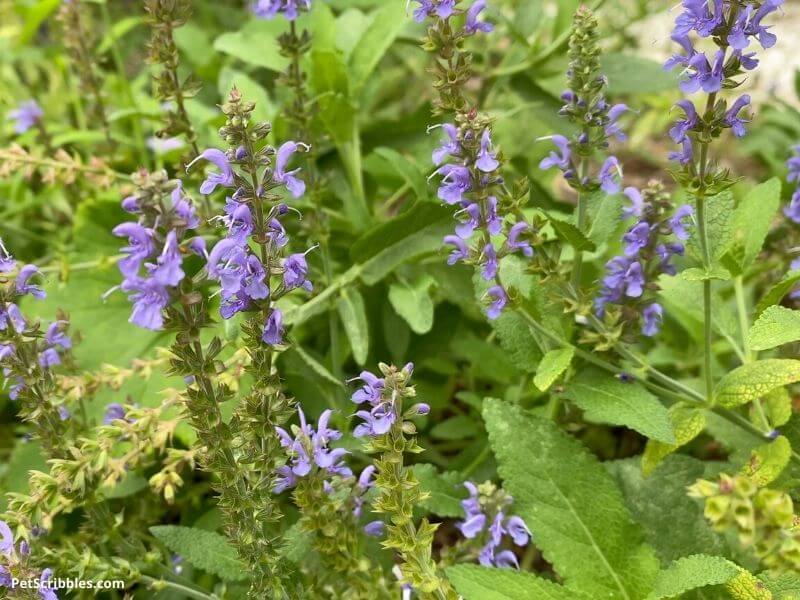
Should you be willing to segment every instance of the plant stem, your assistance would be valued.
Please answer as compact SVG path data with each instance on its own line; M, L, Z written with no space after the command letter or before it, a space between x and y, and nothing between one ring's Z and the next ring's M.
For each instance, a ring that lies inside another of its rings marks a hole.
M180 584L162 579L156 579L152 577L144 575L140 575L140 581L146 584L170 589L195 599L200 600L217 600L220 598L217 595L204 593Z
M583 251L576 249L572 267L571 284L576 290L580 289L581 274L583 259ZM587 211L586 200L583 194L579 193L577 201L577 227L583 234L586 224Z

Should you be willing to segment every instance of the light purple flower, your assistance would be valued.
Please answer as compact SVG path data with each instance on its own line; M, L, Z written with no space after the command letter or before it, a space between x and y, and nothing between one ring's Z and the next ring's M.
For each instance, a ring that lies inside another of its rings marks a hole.
M51 568L47 568L42 571L40 578L40 583L38 588L38 592L42 600L59 600L57 595L50 586L49 580L53 577L53 572Z
M677 162L682 165L690 164L694 159L691 139L687 135L681 143L681 150L670 152L668 156L668 160Z
M454 249L449 256L447 262L449 265L453 265L458 262L466 260L469 256L469 251L465 243L460 237L453 235L449 235L444 238L444 243L453 245Z
M0 274L4 273L8 273L12 271L16 268L16 261L10 253L6 249L2 242L2 239L0 239Z
M625 255L629 257L637 255L649 243L651 227L647 222L641 221L629 230L622 238L626 245L624 249Z
M225 153L218 149L211 148L204 151L187 165L187 170L193 166L199 160L206 160L214 164L221 171L218 173L210 173L201 185L200 190L201 194L210 194L215 190L217 186L228 187L233 187L234 183L234 177L232 168Z
M273 176L274 181L285 185L288 190L294 198L299 198L305 193L306 183L294 176L301 170L299 168L289 171L284 170L289 160L301 145L292 141L288 141L281 145L277 151Z
M519 516L512 516L506 521L505 526L506 530L511 537L514 543L518 546L523 546L527 545L530 539L530 531L524 521Z
M492 145L490 130L487 127L482 133L479 151L477 155L475 164L478 169L485 173L489 173L495 170L499 167L499 163L496 158L496 155L491 151Z
M257 255L249 254L245 264L245 271L241 281L241 294L252 300L264 299L269 297L270 291L265 281L267 275L265 269Z
M493 31L494 27L492 24L487 22L478 20L479 14L486 8L486 0L476 0L467 11L464 31L469 35L475 34L479 31L487 33Z
M164 286L177 286L183 279L185 274L181 267L182 265L182 256L178 245L176 232L173 230L168 232L163 250L155 265L149 264L148 267L154 280Z
M497 255L494 247L490 241L484 247L482 255L483 260L482 277L487 281L491 281L496 277L499 265Z
M311 0L257 0L252 6L252 11L257 17L267 19L272 19L278 14L282 14L287 20L292 21L296 19L299 15L300 11L309 10L311 6Z
M0 520L0 553L6 556L10 556L13 552L14 548L14 535L8 524L4 521Z
M235 239L226 238L219 241L210 252L207 266L209 277L220 282L224 295L234 295L241 289L242 279L245 273L247 258L246 252Z
M155 249L153 241L153 231L137 223L131 222L126 222L115 227L112 231L115 236L128 238L128 246L122 248L121 253L128 255L117 263L120 271L126 278L135 277L138 273L141 266L142 262L151 256Z
M440 167L437 171L438 174L443 176L442 183L438 191L438 197L446 203L450 205L460 203L463 198L463 194L471 189L471 178L469 169L463 166L447 164Z
M751 99L749 95L745 94L736 100L732 106L727 112L724 119L725 123L732 128L734 135L739 138L744 137L746 133L745 124L749 122L748 120L740 118L738 115L744 108L750 104Z
M508 299L504 289L500 286L493 286L486 292L494 300L487 309L487 317L491 320L497 319L499 317L507 303Z
M15 286L17 293L21 295L30 294L38 299L42 299L46 297L46 294L41 287L29 283L30 279L35 275L40 273L37 267L32 264L27 264L20 269L16 279Z
M372 521L364 526L364 530L365 534L374 537L381 537L385 530L385 523L380 520Z
M686 221L689 220L690 222L694 212L690 205L683 205L678 208L673 216L669 219L668 224L672 232L678 239L685 240L689 239L689 234L686 228Z
M723 70L725 54L725 50L719 49L715 55L713 66L712 67L704 53L696 53L689 61L689 66L694 70L688 78L680 83L680 87L685 93L690 94L698 91L701 89L708 94L719 92L722 88L724 74Z
M654 336L659 332L663 316L663 309L659 303L652 303L645 307L642 313L643 322L642 329L643 335L650 337Z
M465 240L470 238L475 229L479 227L481 222L481 213L480 206L476 203L470 203L458 213L465 213L468 218L457 225L455 231L458 237Z
M123 291L132 292L129 299L133 304L133 310L129 321L140 327L153 330L160 330L163 326L163 319L162 310L170 303L170 296L166 287L153 278L143 279L137 277L128 279L122 284Z
M534 253L530 243L524 240L520 240L519 236L526 232L530 231L530 227L526 222L522 221L512 226L508 233L507 242L508 248L512 250L521 250L526 257L531 257Z
M621 168L618 159L613 156L609 156L604 162L599 173L599 179L602 190L608 194L615 194L619 192L621 187L620 183L622 177Z
M126 411L123 405L119 403L109 403L106 408L103 419L103 425L111 425L116 420L126 420Z
M313 290L313 284L307 279L308 271L308 266L304 253L296 253L287 257L284 262L284 273L283 275L284 287L288 290L300 287L310 292Z
M623 190L623 194L630 200L630 205L623 208L622 216L624 220L632 217L641 218L644 210L644 200L640 191L634 187L627 187Z
M675 143L682 143L687 137L688 132L698 125L698 116L694 105L690 100L684 99L675 104L684 111L686 118L676 122L674 126L670 129L669 134L672 139Z
M784 208L783 212L785 216L794 222L800 224L800 189L798 189L793 195L789 204Z
M502 229L502 218L499 217L498 212L498 199L494 196L488 196L486 203L486 217L487 231L492 235L498 235Z
M458 128L454 125L449 123L445 123L440 126L445 133L446 137L441 146L434 150L432 154L432 160L435 165L441 165L444 161L446 157L450 156L454 157L461 153L461 146L458 140Z
M571 168L571 154L570 143L568 139L561 135L554 135L550 138L559 151L551 151L549 155L541 161L539 165L540 169L545 170L549 169L555 166L564 171L566 171Z
M618 121L622 115L631 109L625 104L620 103L611 107L608 112L608 117L609 121L605 128L605 134L608 138L613 137L620 141L625 141L627 136L619 124Z
M38 360L40 366L44 369L48 369L61 364L61 359L56 349L51 347L46 349L39 353Z
M351 396L351 400L357 404L368 402L374 405L380 403L385 383L384 379L378 377L372 373L366 370L361 372L358 378L365 384L360 388Z
M33 127L40 121L44 114L42 109L35 100L28 100L20 104L17 109L10 111L6 118L14 122L14 133L19 134L24 133Z
M278 308L273 308L265 324L262 335L262 340L269 345L279 345L283 343L284 328L283 325L283 316L282 311Z

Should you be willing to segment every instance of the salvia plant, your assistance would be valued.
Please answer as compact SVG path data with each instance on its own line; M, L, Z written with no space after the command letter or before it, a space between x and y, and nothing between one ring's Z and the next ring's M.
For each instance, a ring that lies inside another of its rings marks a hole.
M240 3L145 0L139 3L9 1L1 5L0 254L0 598L317 599L525 600L800 599L800 358L800 95L791 35L800 24L797 7L781 0L684 0L672 8L634 0L591 4L502 0L264 0Z

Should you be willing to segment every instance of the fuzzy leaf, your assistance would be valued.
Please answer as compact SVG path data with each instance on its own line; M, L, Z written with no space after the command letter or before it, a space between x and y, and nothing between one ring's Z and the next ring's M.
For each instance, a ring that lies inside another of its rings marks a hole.
M707 586L725 584L738 575L741 569L734 563L722 557L704 555L700 554L682 558L673 563L670 567L660 573L656 580L653 590L648 597L648 600L677 597L692 590Z
M675 438L675 444L668 444L652 439L648 440L642 458L642 470L645 477L649 476L664 458L692 440L702 432L706 423L705 413L699 409L675 403L669 410L669 415Z
M625 383L612 376L590 368L580 374L568 384L565 393L566 397L584 411L586 420L624 426L634 430L649 438L670 444L676 443L667 409L659 402L657 398L638 383Z
M521 572L510 569L489 568L476 565L461 564L447 569L447 576L464 600L588 600L590 596L562 586L527 572Z
M419 481L421 489L428 494L427 498L419 503L421 507L429 512L442 517L457 518L463 518L464 512L460 503L467 495L466 489L462 486L463 478L459 473L453 472L439 473L432 464L417 464L412 467L413 472Z
M741 248L741 261L739 266L743 272L752 265L759 253L762 247L780 203L781 183L777 178L773 178L753 188L741 201L735 210L733 218L734 243Z
M767 587L758 579L749 572L742 570L728 582L726 586L728 592L733 600L773 600L773 596Z
M633 521L611 476L582 444L561 430L551 421L536 417L516 406L498 400L486 399L484 415L491 444L506 488L515 499L515 510L524 520L533 533L535 545L542 550L544 557L564 579L567 586L584 592L593 598L621 599L640 598L646 595L658 569L658 562L652 547L644 543L642 531Z
M767 587L772 594L775 600L797 600L800 596L800 575L789 573L778 575L766 571L757 576Z
M762 351L800 340L800 311L790 309L780 306L770 306L762 313L750 329L748 336L751 349L757 351Z
M760 398L776 388L800 381L800 361L788 359L767 359L746 364L728 373L718 382L714 394L717 402L721 405L728 408L739 406Z
M353 357L358 364L362 366L365 364L369 350L369 327L363 298L356 288L346 287L341 290L337 303L338 312L351 346Z
M574 355L574 347L568 347L550 351L542 358L533 381L535 386L542 391L546 391L569 366Z
M577 227L571 223L551 217L548 217L550 223L558 237L565 241L578 251L596 251L596 244L588 238Z
M752 479L758 487L765 487L779 476L787 466L791 457L792 449L790 442L785 436L779 436L774 440L755 449L752 453L749 462L741 471Z
M779 427L787 423L792 416L793 412L791 396L786 388L777 388L766 395L763 399L762 405L770 423L775 427ZM754 406L751 412L751 421L755 423L758 418Z
M774 284L759 302L756 309L756 315L759 316L769 307L780 303L783 298L793 289L800 280L800 270L796 270L788 273L778 282Z
M430 294L430 288L436 283L430 276L424 275L413 282L393 282L389 288L389 300L396 313L403 318L414 332L421 335L429 332L433 328L434 314L434 304Z
M247 571L245 566L237 557L235 549L229 545L227 538L214 532L188 527L168 525L150 527L150 532L173 552L180 555L188 562L194 566L217 576L226 581L241 581L247 578Z
M706 212L707 232L709 253L712 261L716 261L727 252L733 240L733 219L734 199L731 191L725 191L706 198ZM697 257L702 257L701 245L699 241L697 229L693 227L688 246Z
M717 280L721 280L723 281L731 279L731 273L726 269L718 266L714 266L708 269L702 268L690 268L681 272L680 275L684 280L694 282L694 281Z

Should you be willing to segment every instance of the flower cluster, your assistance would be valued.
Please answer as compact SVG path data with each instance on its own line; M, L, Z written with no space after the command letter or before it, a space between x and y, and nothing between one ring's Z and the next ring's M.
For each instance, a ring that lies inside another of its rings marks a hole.
M20 134L24 133L35 126L41 119L44 115L44 112L35 100L28 100L20 104L17 109L10 111L7 116L7 120L12 121L14 132Z
M359 410L355 414L364 421L355 427L354 433L355 437L378 436L386 434L399 419L429 414L430 408L426 403L413 404L401 417L402 403L402 398L415 396L415 389L406 385L412 376L414 367L413 363L408 363L401 371L391 378L391 382L388 386L386 377L379 377L368 371L363 371L358 378L364 385L351 395L352 401L359 405L367 404L370 410Z
M787 181L791 183L794 182L797 187L793 194L789 205L783 209L785 216L795 223L800 224L800 145L794 147L794 155L788 160L787 165L788 170Z
M610 138L622 141L627 139L618 120L630 110L626 104L610 104L605 97L606 78L600 71L597 22L592 12L584 6L576 12L569 44L570 65L567 74L569 89L563 92L561 98L565 103L559 114L568 118L576 127L576 133L570 138L560 135L549 136L556 148L540 162L540 169L558 168L570 186L579 191L590 191L600 189L609 195L620 192L622 173L620 163L616 157L609 155L599 167L595 176L590 175L590 161L597 152L608 148Z
M453 16L461 14L465 14L465 22L462 31L463 35L472 35L480 31L487 33L493 31L494 27L491 23L481 20L480 15L486 7L486 0L475 0L466 12L456 7L458 0L413 0L420 5L414 9L413 16L414 20L419 23L428 18L434 18L442 20L446 20Z
M142 170L134 174L133 178L137 188L134 194L123 199L122 207L126 212L139 216L138 221L122 223L113 229L114 235L128 239L128 245L120 250L125 256L118 262L118 267L124 278L120 288L127 293L134 307L129 321L139 327L155 330L161 329L164 324L164 310L174 301L176 289L186 276L183 267L184 255L190 252L203 256L205 252L205 242L200 236L185 240L187 233L197 228L200 221L191 202L187 197L180 180L169 180L165 171L150 173Z
M600 295L595 299L595 311L598 317L605 317L608 304L615 304L623 307L622 319L629 324L637 321L641 310L641 332L646 336L654 336L659 332L664 310L657 302L651 301L652 293L658 289L655 281L660 273L675 275L676 269L671 262L674 256L684 254L683 242L689 238L687 223L693 216L693 209L687 205L680 206L671 216L667 216L670 209L669 195L664 193L661 184L652 183L642 192L632 187L624 189L631 205L624 210L625 217L635 217L635 222L623 236L624 250L622 254L611 259L606 265L606 275L603 279ZM668 235L672 235L680 241L664 241Z
M332 449L328 447L329 443L341 438L341 432L327 427L333 411L325 410L320 417L316 429L307 423L304 412L298 407L300 426L292 426L292 436L284 429L280 427L275 428L282 446L286 450L290 463L278 468L278 474L273 491L278 493L296 486L300 478L306 477L316 471L328 475L337 475L341 477L352 477L352 471L341 459L349 452L342 448Z
M267 19L272 19L278 14L282 14L287 20L292 21L298 18L301 12L310 10L311 6L311 0L256 0L252 6L252 11L257 17Z
M447 262L451 265L461 262L478 266L483 279L491 284L487 294L493 300L487 309L488 318L495 319L500 315L508 300L507 295L498 278L499 261L504 256L517 252L529 258L533 255L534 228L518 214L501 206L505 198L499 191L504 182L500 172L500 158L492 143L490 122L473 114L458 117L458 125L447 123L440 127L445 135L441 146L433 150L432 159L438 168L435 173L442 177L437 196L446 204L457 207L456 217L459 221L454 234L445 237L444 242L453 248Z
M23 540L16 546L13 532L5 521L0 520L0 555L6 564L0 564L0 588L14 590L14 580L28 580L39 579L39 585L37 589L38 597L44 600L58 600L58 596L48 583L53 575L52 569L46 568L37 576L36 571L26 564L30 555L30 548L27 542Z
M465 519L456 525L466 539L481 541L481 548L477 558L482 566L509 567L519 568L517 557L511 549L500 550L504 536L508 535L516 546L525 547L530 540L530 531L520 516L507 516L508 509L514 499L489 481L479 485L468 481L463 484L469 492L469 497L461 502L465 515Z
M282 258L290 239L281 221L291 210L299 215L299 211L288 206L274 190L284 188L295 199L305 194L305 183L297 177L299 169L287 170L288 163L296 152L309 149L305 144L288 140L277 149L270 146L255 149L252 139L263 139L270 131L269 123L258 123L250 133L249 123L254 104L243 102L235 89L223 109L229 119L224 130L226 139L235 143L227 152L217 149L207 149L188 166L201 159L211 162L219 170L209 174L200 186L201 193L210 194L220 187L234 190L227 198L223 215L215 219L227 228L226 236L215 245L207 256L207 271L209 278L220 283L222 300L220 310L221 316L227 320L242 311L259 311L266 315L262 333L262 341L272 346L283 344L284 328L282 311L273 305L280 297L298 287L310 291L314 288L307 278L308 266L305 253L295 253ZM270 282L273 274L282 278L277 285Z
M679 66L684 76L679 86L686 95L698 92L713 94L736 87L740 84L734 78L758 67L756 52L746 52L754 38L765 49L772 48L778 39L762 21L783 4L783 0L766 0L760 3L737 0L682 0L683 11L677 16L671 38L682 47L683 53L675 54L665 62L664 69L671 70ZM697 143L698 135L716 137L722 129L730 128L736 137L742 137L746 134L745 125L748 121L741 113L750 103L750 97L744 93L729 106L723 99L709 105L710 109L703 115L698 115L693 103L686 100L677 103L685 115L670 132L673 141L681 146L681 150L670 154L670 158L684 166L692 165L694 158L693 146ZM693 36L713 39L717 47L712 55L696 48L693 41Z

